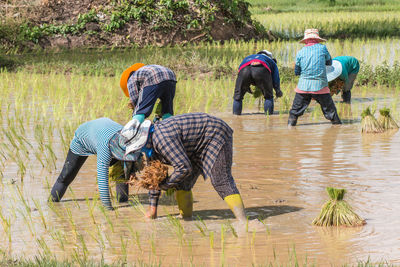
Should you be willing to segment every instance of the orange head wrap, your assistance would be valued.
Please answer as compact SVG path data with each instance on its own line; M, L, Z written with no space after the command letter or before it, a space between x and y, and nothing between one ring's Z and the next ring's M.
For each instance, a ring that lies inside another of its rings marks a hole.
M120 82L120 86L126 96L129 97L129 91L128 93L127 83L131 73L138 70L139 69L144 66L146 65L142 63L135 63L124 71L121 76Z

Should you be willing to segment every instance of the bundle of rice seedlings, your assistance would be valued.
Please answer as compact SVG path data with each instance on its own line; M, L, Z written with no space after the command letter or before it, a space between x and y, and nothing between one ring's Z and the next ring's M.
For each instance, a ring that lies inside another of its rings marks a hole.
M123 163L122 161L118 161L109 168L109 182L126 182L124 171Z
M377 121L382 127L382 128L386 130L391 129L399 129L399 127L390 114L390 109L388 108L379 109L380 115Z
M331 95L338 94L344 87L344 81L342 81L342 80L338 78L330 82L329 83L329 87Z
M254 92L253 90L253 94L252 92L254 98L260 98L258 97L262 96L262 91L257 87L255 87Z
M362 127L362 133L380 133L384 131L384 130L375 118L371 112L370 108L368 106L362 113L361 115L362 119L361 123Z
M344 189L338 189L330 187L327 187L326 190L331 199L324 204L318 217L313 220L312 224L319 226L352 226L352 227L365 225L363 224L367 223L359 216L354 212L352 208L347 202L343 200L344 195L347 191Z
M158 160L152 160L145 166L141 172L135 174L135 175L128 183L133 186L137 188L142 188L146 189L159 190L159 184L167 177L168 173L168 166L162 163Z

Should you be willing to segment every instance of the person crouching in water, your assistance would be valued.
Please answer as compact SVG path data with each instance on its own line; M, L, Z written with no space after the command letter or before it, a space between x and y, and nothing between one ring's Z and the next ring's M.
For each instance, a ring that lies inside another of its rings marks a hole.
M343 102L350 104L351 102L351 91L353 87L354 83L359 71L360 67L359 61L355 57L349 56L341 56L333 58L332 62L332 66L327 66L327 78L330 85L331 95L337 94L342 91L341 97ZM331 88L331 84L333 88Z
M249 85L254 85L261 91L264 98L264 110L265 114L273 114L274 109L273 88L274 88L277 97L281 97L283 94L280 88L280 80L279 73L275 58L273 58L272 53L266 50L264 50L254 55L247 56L240 65L235 87L233 105L233 114L237 115L241 115L242 111L242 102L246 92L252 93Z
M326 41L326 40L320 37L317 29L306 29L304 35L304 39L300 41L306 45L297 53L295 67L295 74L300 76L297 86L295 90L296 94L290 111L289 112L288 126L296 126L298 117L303 115L305 111L312 99L315 99L320 105L325 118L329 120L334 124L341 124L335 105L330 94L327 77L326 65L332 65L332 59L325 45L320 43Z
M69 150L62 170L51 191L50 200L54 202L59 202L64 195L68 187L73 181L89 155L97 155L97 180L100 197L102 203L105 208L111 210L113 209L110 197L109 186L109 166L118 161L123 161L125 178L128 182L131 173L135 171L135 165L140 159L143 154L133 152L139 143L145 144L151 124L150 122L140 124L137 120L133 120L128 123L129 126L122 136L123 126L115 122L108 118L100 118L82 124L77 129L71 142ZM124 191L125 187L117 183L116 189L118 201L123 202L127 201L128 197L127 192ZM128 135L128 138L123 137Z
M191 113L171 117L167 119L154 124L154 129L150 129L148 141L142 150L147 150L146 154L152 160L160 160L163 164L171 165L174 169L173 173L170 175L159 184L159 190L149 190L150 206L146 216L150 218L156 218L158 202L161 190L176 189L175 195L182 218L191 218L193 210L193 196L191 191L199 176L202 175L205 179L210 178L213 186L221 198L225 200L231 210L239 221L245 221L246 219L243 202L231 173L232 159L232 138L233 130L222 120L213 116L203 113Z

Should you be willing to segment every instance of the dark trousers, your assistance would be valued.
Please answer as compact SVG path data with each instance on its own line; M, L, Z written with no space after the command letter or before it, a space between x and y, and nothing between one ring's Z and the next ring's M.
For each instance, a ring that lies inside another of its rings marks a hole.
M139 98L135 108L134 115L144 114L147 118L152 112L157 99L161 100L162 107L161 114L163 115L167 113L174 115L173 108L173 100L175 95L176 85L176 81L168 80L155 85L149 86L144 87L139 94Z
M273 114L273 90L272 77L270 72L264 66L260 64L261 65L252 66L250 65L243 68L239 71L236 81L235 89L234 94L234 98L233 113L240 116L242 109L242 101L246 92L251 92L250 86L254 85L259 88L262 93L265 100L269 100L264 103L264 109L266 113Z
M60 174L52 188L51 192L50 199L55 202L59 202L62 198L66 191L68 187L72 182L88 157L86 156L80 156L75 154L70 150L69 150L62 170ZM124 202L128 200L129 188L127 184L123 183L121 184L117 184L116 191L117 189L117 197L120 202Z
M295 97L293 101L292 107L289 113L289 117L288 124L294 127L297 123L297 118L303 115L306 109L309 105L312 99L315 99L320 105L323 113L326 119L330 120L334 124L341 124L340 118L337 113L336 107L330 94L304 94L296 93Z

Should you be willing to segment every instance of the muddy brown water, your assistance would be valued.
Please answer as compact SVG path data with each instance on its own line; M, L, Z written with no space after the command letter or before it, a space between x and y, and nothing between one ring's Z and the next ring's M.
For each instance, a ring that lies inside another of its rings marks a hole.
M223 113L218 115L234 129L234 155L233 174L251 219L262 218L268 227L235 236L226 222L233 217L224 202L220 199L208 180L199 179L194 189L194 216L201 217L207 229L203 235L199 229L200 221L179 221L182 228L172 219L168 219L168 214L176 215L178 211L172 199L164 197L159 208L159 219L151 222L145 220L137 205L121 205L116 211L103 213L98 207L94 207L92 217L88 206L97 195L95 157L90 157L62 201L51 207L46 203L49 190L63 164L62 151L58 150L57 170L53 173L45 172L39 164L32 164L23 183L14 177L17 169L10 167L5 170L0 196L1 210L4 217L10 218L10 227L3 221L0 231L1 249L17 257L31 258L39 252L70 259L77 255L97 260L104 258L106 262L114 262L125 257L128 262L160 262L164 265L191 264L210 266L245 266L272 263L304 262L336 266L368 259L400 264L400 179L400 132L389 132L378 135L361 135L359 120L349 119L342 126L333 126L322 118L313 121L308 113L299 119L299 125L293 129L286 128L287 115L275 115L267 119L264 115L247 113L240 117ZM367 222L366 226L355 228L317 227L310 225L328 196L324 189L328 186L344 188L348 190L345 198ZM131 192L132 196L137 195L147 209L146 191ZM21 200L18 189L23 193L26 207ZM11 242L8 237L6 229L10 230Z

